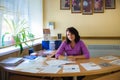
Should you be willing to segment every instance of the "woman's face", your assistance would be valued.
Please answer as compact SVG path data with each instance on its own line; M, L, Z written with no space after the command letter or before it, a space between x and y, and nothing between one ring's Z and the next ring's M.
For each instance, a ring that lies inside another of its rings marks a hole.
M66 33L67 37L70 41L74 41L75 39L75 35L70 33L68 30Z

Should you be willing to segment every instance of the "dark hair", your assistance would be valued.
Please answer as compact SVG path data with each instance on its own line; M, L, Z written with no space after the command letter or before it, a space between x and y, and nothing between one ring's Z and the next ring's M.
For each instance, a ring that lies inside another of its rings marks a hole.
M70 27L66 29L66 32L69 31L70 33L75 35L75 40L76 44L80 39L80 36L77 30L73 27ZM67 34L66 33L66 42L68 43L68 44L72 42L68 39Z

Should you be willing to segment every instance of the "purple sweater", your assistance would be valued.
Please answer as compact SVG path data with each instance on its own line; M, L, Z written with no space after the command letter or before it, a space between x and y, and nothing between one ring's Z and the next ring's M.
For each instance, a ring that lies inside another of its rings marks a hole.
M63 54L64 55L63 53L65 53L63 52L67 53L68 56L78 56L76 55L80 56L78 55L83 55L87 58L91 57L89 56L89 52L87 48L82 40L80 40L80 41L76 43L74 48L71 48L70 44L67 44L66 40L65 42L64 40L58 49L55 56L57 58L61 55Z

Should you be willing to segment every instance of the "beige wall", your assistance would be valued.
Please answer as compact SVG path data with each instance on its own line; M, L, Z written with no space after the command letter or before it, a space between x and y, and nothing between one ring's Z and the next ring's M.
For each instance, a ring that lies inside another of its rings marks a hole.
M56 37L57 33L62 33L63 36L65 36L65 29L70 26L73 26L77 28L78 29L81 36L109 36L107 37L112 36L120 36L120 0L116 0L116 9L108 9L110 10L106 9L105 8L104 13L93 13L93 15L83 15L80 13L71 13L71 10L60 10L60 0L43 0L44 2L44 10L43 8L44 12L43 14L44 16L44 28L48 27L47 26L47 23L51 21L55 22L55 29L51 31L51 35ZM89 44L93 44L91 43L97 44L101 43L106 44L120 44L120 40L119 39L117 40L84 40Z

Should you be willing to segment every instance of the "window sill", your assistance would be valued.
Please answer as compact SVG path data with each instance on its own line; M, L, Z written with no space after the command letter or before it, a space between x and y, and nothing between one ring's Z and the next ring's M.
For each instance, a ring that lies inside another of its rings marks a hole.
M2 56L13 53L14 52L19 51L19 47L11 46L9 47L0 49L0 56ZM37 39L39 40L35 40L33 46L35 46L39 44L41 44L42 40L43 39ZM23 45L24 50L26 48L28 47L25 45Z

